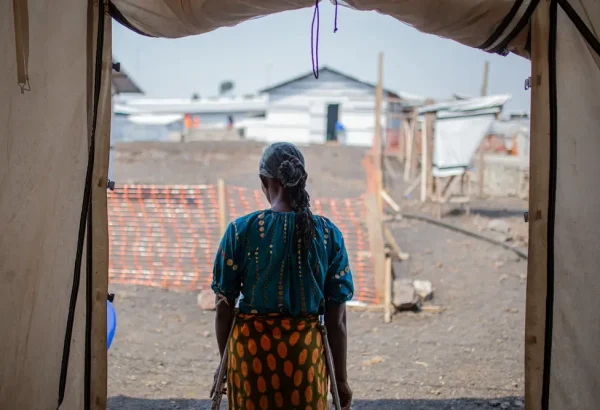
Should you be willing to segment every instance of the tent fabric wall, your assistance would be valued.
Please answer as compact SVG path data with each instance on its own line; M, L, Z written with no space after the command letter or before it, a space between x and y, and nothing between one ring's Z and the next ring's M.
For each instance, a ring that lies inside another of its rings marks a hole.
M472 47L481 47L487 51L499 48L526 55L527 32L526 27L528 13L535 4L536 0L446 0L442 2L438 0L403 1L393 0L340 0L339 4L348 6L358 10L374 10L395 18L423 32L449 38ZM117 10L133 28L150 36L174 38L204 33L226 26L232 26L250 19L285 11L315 6L316 0L245 0L111 0ZM508 36L513 39L507 44L502 44ZM495 37L495 41L486 44L491 37ZM518 26L523 17L525 22L522 26ZM509 16L504 25L505 16ZM510 36L514 32L519 35Z
M595 182L600 172L600 116L600 56L594 52L579 32L562 7L558 5L556 33L556 96L557 142L554 236L553 296L551 332L552 342L549 387L549 410L575 409L586 410L598 409L600 405L600 282L598 274L600 269L600 236L598 232L600 225L600 192ZM570 0L571 5L593 33L600 33L600 3L596 0Z
M59 384L77 241L88 157L88 139L91 116L93 65L91 60L93 39L93 2L70 0L40 0L20 3L28 7L29 67L30 90L22 93L18 84L12 2L0 2L0 99L0 224L2 231L0 239L0 323L3 335L0 339L0 409L57 409ZM86 256L84 251L81 280L77 298L64 400L61 409L84 409L84 362L86 315ZM102 343L102 325L106 326L106 292L100 301L104 311L92 306L92 331L97 335L92 342L92 380L102 384L102 367L106 366L106 346L100 351L97 343ZM101 259L108 245L102 243L102 231L108 229L97 188L93 198L95 205L94 273L100 279L107 276L107 258ZM106 121L100 120L98 129L103 132L98 139L96 178L104 174L102 156L108 135ZM98 408L105 408L106 389L100 386ZM110 93L101 92L101 100L110 107ZM108 31L108 59L105 66L110 67L110 31ZM94 297L99 298L99 281ZM110 90L110 68L107 86ZM106 16L109 27L112 20Z
M594 182L600 170L597 156L600 151L600 142L598 138L600 104L598 97L600 90L600 43L595 52L586 41L564 9L570 5L592 33L600 33L600 3L594 0L541 1L532 24L532 41L533 81L531 135L530 225L526 333L526 405L528 410L597 409L600 401L600 364L598 349L600 342L600 309L598 271L600 260L598 253L600 215L598 209L600 194Z
M87 3L75 0L29 1L29 74L31 90L22 94L17 84L12 2L0 2L0 61L0 113L0 224L2 231L0 238L0 320L3 335L0 339L0 409L51 409L56 407L64 339L87 157L87 36L88 12ZM70 408L81 408L82 391L74 386L83 384L83 351L85 316L83 297L84 282L81 287L73 334L67 400Z

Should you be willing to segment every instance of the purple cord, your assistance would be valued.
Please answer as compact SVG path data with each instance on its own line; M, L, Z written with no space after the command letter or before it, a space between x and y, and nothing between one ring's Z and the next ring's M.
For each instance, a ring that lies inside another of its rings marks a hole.
M319 45L319 30L320 24L319 1L321 0L316 0L311 29L311 55L313 75L317 80L319 77L319 53L318 49ZM334 30L335 34L338 30L338 0L335 0L335 9ZM316 42L315 39L315 21L316 23Z
M338 23L338 0L335 0L335 11L334 28L334 32L335 34L338 30L337 21Z
M319 77L319 70L318 53L319 31L320 20L319 17L319 0L316 0L315 4L315 8L313 16L311 31L311 54L313 75L317 80ZM316 43L314 39L315 24L315 20L317 24L316 31ZM314 52L316 48L316 53ZM316 59L316 64L314 63Z

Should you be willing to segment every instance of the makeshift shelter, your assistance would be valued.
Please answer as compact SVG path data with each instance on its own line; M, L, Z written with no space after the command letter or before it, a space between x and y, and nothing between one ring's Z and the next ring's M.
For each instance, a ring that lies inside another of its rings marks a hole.
M422 162L422 178L431 178L431 192L422 191L421 197L425 199L428 195L432 201L437 204L436 211L437 217L441 218L443 204L450 203L459 204L466 208L467 216L470 212L471 167L474 154L491 128L492 124L500 113L505 103L510 99L509 94L443 102L422 107L418 112L426 117L425 121L433 130L432 135L427 137L432 139L431 164L426 157ZM423 182L422 189L427 189L427 181ZM424 167L425 162L432 167Z
M0 409L104 409L106 405L106 304L108 261L106 190L110 129L111 16L140 33L153 36L178 37L202 33L263 15L315 5L314 0L260 0L243 2L238 0L116 0L82 1L70 0L0 1L0 104L2 115L0 121L0 228L0 309L3 334L0 340ZM600 279L595 274L600 263L597 250L600 234L600 191L593 182L600 171L598 127L600 107L600 44L595 33L600 32L600 2L594 0L424 0L418 1L351 0L343 3L361 10L377 9L421 30L492 52L532 55L532 107L530 225L526 341L526 405L528 409L595 409L600 401L600 364L598 348L600 344Z

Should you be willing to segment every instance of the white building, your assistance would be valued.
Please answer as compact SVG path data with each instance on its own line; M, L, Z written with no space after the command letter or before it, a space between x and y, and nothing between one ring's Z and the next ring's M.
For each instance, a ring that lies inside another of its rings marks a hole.
M194 129L214 130L227 127L231 120L242 138L268 142L284 140L298 144L315 144L336 141L342 144L361 146L370 146L375 132L375 86L324 66L320 71L318 80L314 78L312 72L260 91L258 96L187 99L140 99L120 102L114 107L117 113L128 116L130 122L165 125L163 121L175 121L173 128L181 127L181 133L185 135L187 126L182 118L186 117ZM422 104L422 98L399 94L384 89L381 120L382 128L386 129L389 110L400 111L406 106ZM207 137L216 134L206 133ZM131 138L140 139L139 135Z
M268 103L265 121L261 123L255 122L248 123L246 135L250 138L270 142L284 140L300 144L334 141L349 145L370 146L375 132L375 86L324 66L319 73L319 78L315 79L312 72L260 91L261 94L268 95ZM406 105L410 103L409 99L404 100L397 94L385 89L380 122L385 129L388 106L388 98L393 98L397 101L405 101ZM340 124L344 131L340 132Z

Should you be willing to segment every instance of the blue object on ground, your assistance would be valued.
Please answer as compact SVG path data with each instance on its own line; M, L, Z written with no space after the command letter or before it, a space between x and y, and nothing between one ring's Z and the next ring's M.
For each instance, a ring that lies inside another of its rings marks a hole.
M110 301L107 301L107 350L109 349L112 343L115 334L117 321L116 313L112 304Z

